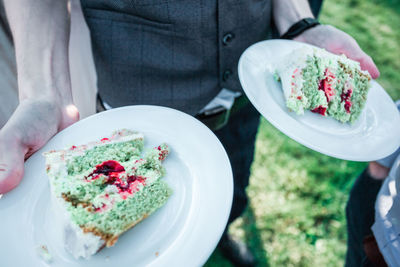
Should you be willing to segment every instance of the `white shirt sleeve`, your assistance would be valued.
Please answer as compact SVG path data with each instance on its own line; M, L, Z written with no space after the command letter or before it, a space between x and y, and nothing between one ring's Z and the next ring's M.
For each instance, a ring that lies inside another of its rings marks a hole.
M375 222L372 229L380 250L386 262L390 266L400 266L400 195L398 194L400 187L400 155L395 160L388 177L385 180L377 197L375 208Z

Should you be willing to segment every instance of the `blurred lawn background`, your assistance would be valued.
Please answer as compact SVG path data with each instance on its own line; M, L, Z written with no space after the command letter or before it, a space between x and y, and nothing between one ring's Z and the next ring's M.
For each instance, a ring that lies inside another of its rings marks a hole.
M346 249L346 226L344 210L352 184L360 172L366 167L366 163L344 161L325 156L308 149L285 136L263 119L260 125L256 145L256 154L249 186L247 192L252 202L244 214L231 226L230 231L236 237L246 242L255 254L260 266L343 266ZM322 23L333 25L353 36L364 50L372 57L380 70L381 76L378 81L394 99L400 99L400 0L325 0L320 18ZM207 263L206 267L217 267L232 266L222 256L217 249Z

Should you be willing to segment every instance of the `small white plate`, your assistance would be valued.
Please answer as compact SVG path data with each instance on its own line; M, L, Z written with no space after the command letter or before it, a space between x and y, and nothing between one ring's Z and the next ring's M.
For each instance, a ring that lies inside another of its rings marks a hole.
M226 152L217 138L206 126L187 114L168 108L153 106L130 106L103 112L85 119L60 132L44 147L30 158L25 165L25 176L21 184L14 190L4 195L0 201L0 258L2 266L96 266L199 266L204 264L216 246L222 234L228 219L233 195L233 183L231 167ZM124 128L142 132L145 136L145 148L151 148L164 142L170 146L171 152L164 163L167 173L164 178L174 191L166 205L120 237L114 247L104 249L88 260L76 260L66 252L60 243L50 208L50 191L47 177L45 173L45 162L42 153L49 150L66 148L74 144L82 144L109 136L113 131ZM41 245L46 245L53 258L52 263L47 264L37 255L36 248Z
M308 44L285 40L270 40L257 43L248 48L241 56L238 68L239 77L243 88L248 98L257 109L268 121L285 134L296 141L318 152L341 159L357 161L373 161L389 155L395 151L400 145L400 116L395 104L390 97L378 83L373 80L364 111L353 125L340 123L332 118L323 116L307 111L301 116L289 111L286 106L281 84L274 79L275 66L286 55L295 49Z

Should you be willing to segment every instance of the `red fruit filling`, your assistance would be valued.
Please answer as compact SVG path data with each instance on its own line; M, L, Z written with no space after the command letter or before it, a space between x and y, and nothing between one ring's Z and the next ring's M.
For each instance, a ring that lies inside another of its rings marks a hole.
M92 178L89 180L94 180L98 178L100 174L103 174L110 177L119 177L120 172L125 172L125 170L123 166L118 162L113 160L108 160L96 166L95 170L86 178Z
M159 158L157 158L161 161L163 161L166 157L168 154L168 150L165 149L163 150L160 145L159 147L158 145L157 150L161 151L159 153Z
M332 99L335 93L333 86L334 81L335 77L333 73L327 68L326 67L325 74L325 78L320 81L318 89L324 91L327 101L328 102L330 102Z
M120 176L126 173L124 168L119 162L112 160L108 160L96 166L96 169L86 178L91 178L87 180L94 180L98 178L102 174L108 177L105 183L111 185L115 185L118 189L119 193L126 193L131 194L137 191L137 187L139 183L145 184L145 177L141 176L131 175L126 177L126 179L121 179Z
M312 110L311 111L315 113L318 113L324 116L325 116L325 115L327 108L325 107L320 106L316 108L315 108Z
M353 90L352 89L348 89L345 93L344 90L341 95L341 102L345 102L344 107L347 113L348 113L352 112L350 111L352 104L352 102L350 101L352 94Z
M104 202L101 207L97 207L93 210L96 212L100 212L104 209L106 208L106 204Z
M351 112L350 109L352 105L352 102L348 101L346 101L344 105L344 107L347 113L350 113Z
M137 191L138 191L138 188L137 188L140 183L144 185L145 183L145 178L141 176L131 175L133 176L128 176L126 180L123 180L118 177L113 179L110 179L105 183L115 185L118 189L119 193L125 193L132 194Z

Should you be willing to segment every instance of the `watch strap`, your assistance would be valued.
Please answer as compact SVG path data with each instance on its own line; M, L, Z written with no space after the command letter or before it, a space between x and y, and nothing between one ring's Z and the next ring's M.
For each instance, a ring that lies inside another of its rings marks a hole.
M291 26L286 33L281 36L280 38L283 39L292 39L296 37L305 31L318 25L320 25L320 23L317 19L313 18L304 18Z

